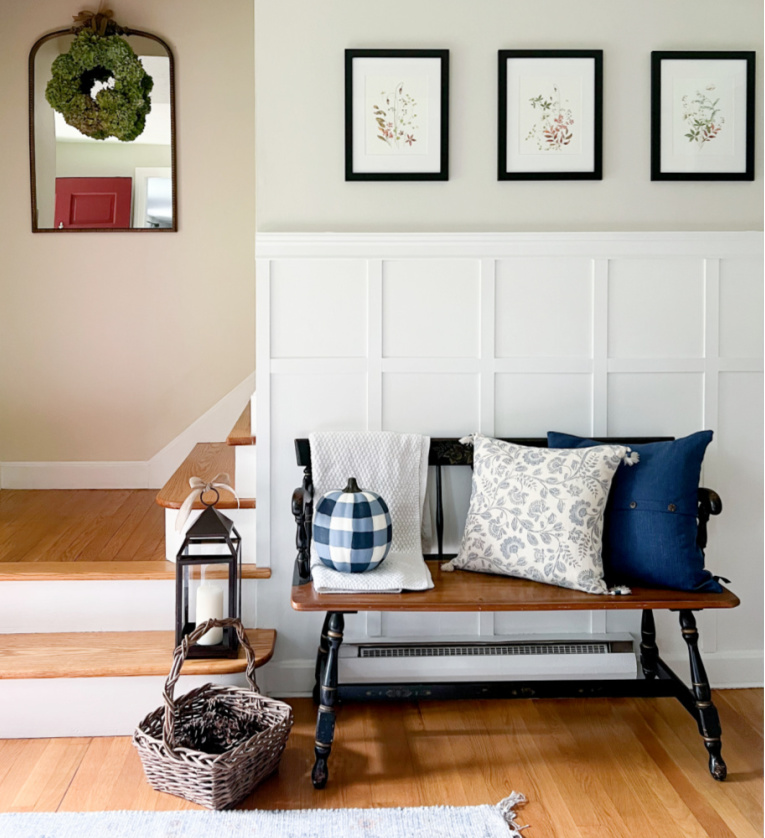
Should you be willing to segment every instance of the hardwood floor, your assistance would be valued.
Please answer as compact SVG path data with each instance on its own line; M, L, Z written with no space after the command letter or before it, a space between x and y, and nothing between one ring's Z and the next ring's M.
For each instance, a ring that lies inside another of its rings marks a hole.
M25 562L75 562L164 561L164 510L155 502L157 490L1 490L0 495L0 563Z
M675 699L466 701L389 704L346 704L340 711L328 787L319 793L310 786L315 710L309 699L293 699L296 723L278 773L267 780L242 804L242 808L307 808L494 804L513 789L525 792L529 800L518 821L531 824L527 838L615 838L650 835L662 838L754 838L763 834L763 690L715 691L723 727L723 752L729 767L728 780L718 784L707 773L704 748L693 721ZM185 801L154 792L144 780L142 769L129 737L43 740L8 740L0 742L0 811L51 811L133 809L153 810L199 808Z

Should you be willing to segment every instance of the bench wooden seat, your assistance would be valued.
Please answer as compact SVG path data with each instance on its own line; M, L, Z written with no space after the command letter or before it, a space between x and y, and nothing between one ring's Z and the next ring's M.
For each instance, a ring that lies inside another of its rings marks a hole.
M442 467L472 465L472 447L463 445L456 439L432 439L428 463L435 467L437 555L428 557L435 588L430 590L388 594L351 593L318 595L311 583L310 546L313 506L310 448L307 438L295 440L298 465L305 469L303 483L293 494L292 510L297 526L297 547L291 602L296 611L324 611L325 615L317 657L314 696L319 705L312 779L316 789L325 787L328 777L327 764L334 736L337 699L386 699L494 697L672 696L677 698L695 719L709 757L709 770L714 779L723 780L728 772L721 754L721 727L699 650L695 610L735 608L740 601L728 588L715 594L634 587L628 595L595 595L521 579L465 571L443 572L440 564L453 556L443 552L444 512L442 494ZM480 612L579 611L628 610L641 611L640 673L636 680L538 681L447 684L344 685L338 683L338 651L343 639L344 615L361 611L410 612ZM692 688L688 688L659 656L653 612L660 609L678 611L682 636L688 647ZM699 489L697 543L703 550L707 541L707 521L723 509L719 496L710 489ZM607 438L605 442L638 445L672 438ZM547 447L546 438L504 440L518 444Z
M631 595L599 596L527 580L466 571L441 572L440 561L430 561L429 566L435 587L428 591L414 591L397 594L317 594L312 585L295 586L292 592L292 607L298 611L341 611L346 613L364 611L470 612L483 611L522 611L631 610L733 608L741 601L730 591L725 588L722 594L694 593L633 587Z

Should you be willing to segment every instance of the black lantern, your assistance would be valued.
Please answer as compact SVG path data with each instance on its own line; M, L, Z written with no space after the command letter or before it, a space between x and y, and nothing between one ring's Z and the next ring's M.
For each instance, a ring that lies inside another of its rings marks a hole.
M214 506L203 501L207 507L188 530L176 557L176 646L202 622L212 618L241 618L241 538L232 521L218 511ZM237 657L239 645L235 630L228 627L212 629L187 651L189 658Z

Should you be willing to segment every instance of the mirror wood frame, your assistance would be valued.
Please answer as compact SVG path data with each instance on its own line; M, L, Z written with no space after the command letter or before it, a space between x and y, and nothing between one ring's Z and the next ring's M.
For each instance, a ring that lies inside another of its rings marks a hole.
M30 161L31 211L32 233L83 233L98 232L121 233L166 233L178 231L178 208L177 173L174 58L172 50L162 38L145 31L120 27L119 35L144 37L156 42L166 51L169 63L170 107L170 144L172 191L172 226L164 228L123 227L119 228L49 228L39 227L37 223L38 213L36 168L35 161L35 58L41 46L55 38L76 34L80 30L72 27L54 31L39 38L32 47L29 56L28 74L29 80L29 139Z

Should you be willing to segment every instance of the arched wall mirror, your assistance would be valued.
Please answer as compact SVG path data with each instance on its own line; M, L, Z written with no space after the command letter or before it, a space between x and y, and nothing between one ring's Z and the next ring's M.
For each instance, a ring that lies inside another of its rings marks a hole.
M29 58L31 207L33 232L78 232L89 231L170 232L178 230L174 84L174 62L171 50L162 39L149 33L123 28L109 20L106 35L115 35L127 41L152 82L148 96L151 106L139 135L127 142L112 136L96 140L71 125L46 99L46 90L52 77L54 60L68 51L83 26L53 32L42 37L32 47ZM114 77L99 67L80 79L80 90L89 94L95 103L99 90L115 86Z

